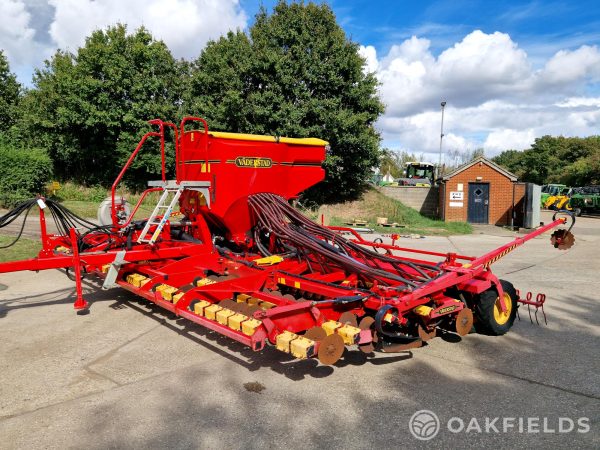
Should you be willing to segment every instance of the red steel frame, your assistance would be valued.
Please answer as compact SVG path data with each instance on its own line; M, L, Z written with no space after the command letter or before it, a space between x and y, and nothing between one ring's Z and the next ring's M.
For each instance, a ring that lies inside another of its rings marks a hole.
M384 249L392 258L413 263L426 263L420 256L441 258L437 266L443 273L428 283L403 291L374 283L366 289L356 284L356 277L336 267L319 272L306 273L311 264L322 263L315 259L284 258L272 266L260 266L254 262L263 258L253 250L255 243L250 231L255 219L248 207L247 195L268 191L289 199L325 176L319 164L324 159L325 145L282 144L215 138L209 132L206 120L186 116L179 126L156 119L148 123L159 127L159 132L149 132L144 135L114 182L111 189L113 238L124 245L123 230L129 226L142 201L149 192L160 191L163 187L154 187L145 191L126 222L119 224L115 199L116 190L126 171L147 140L152 137L160 138L162 182L166 182L165 128L174 129L176 181L202 181L211 183L211 204L193 213L185 210L193 229L202 228L203 242L188 242L171 239L168 225L163 231L162 239L153 244L136 244L124 252L125 264L120 267L116 283L122 287L137 294L171 312L227 336L256 350L262 349L268 339L273 344L282 331L301 333L328 320L338 320L343 312L352 312L359 317L375 313L385 307L392 307L399 313L395 319L400 326L417 306L429 304L437 307L430 319L438 319L437 311L451 303L456 314L465 306L448 296L448 288L475 295L492 288L497 289L501 311L506 311L502 286L490 268L491 264L526 242L566 222L565 218L560 218L479 257L404 248L394 244L376 243L364 240L357 231L344 227L329 227L333 231L352 234L351 242L374 249ZM37 258L0 264L0 273L25 270L35 271L59 268L74 268L77 291L74 307L79 310L89 306L82 296L81 271L105 279L107 265L113 263L120 248L105 249L93 248L79 252L76 230L71 229L69 236L47 234L44 209L40 208L40 225L43 248ZM204 300L215 305L238 294L246 294L275 306L270 309L257 311L252 315L262 323L251 336L194 313L190 308L194 301ZM226 255L218 253L210 237L207 223L209 219L230 232L227 237L241 247L239 252ZM272 173L260 168L236 168L235 151L239 157L270 159ZM176 303L167 300L154 290L161 283L177 288L183 294ZM137 288L126 279L129 274L141 274L150 281ZM194 285L194 278L217 276L217 282L199 287ZM364 330L360 332L359 343L370 343L371 333ZM301 298L291 299L281 295L282 290L297 292ZM186 131L185 126L191 123L199 123L202 129ZM193 168L203 160L203 171ZM299 180L292 178L294 174L305 177ZM133 242L140 231L133 231ZM216 168L210 172L210 160Z

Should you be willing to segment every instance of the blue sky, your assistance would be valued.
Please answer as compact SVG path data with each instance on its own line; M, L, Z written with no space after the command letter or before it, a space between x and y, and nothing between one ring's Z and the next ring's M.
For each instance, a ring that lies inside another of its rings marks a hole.
M351 39L364 45L373 45L380 52L387 52L392 45L415 35L430 38L434 52L438 52L459 41L464 36L477 28L489 34L495 31L507 33L534 58L543 58L561 49L577 47L584 44L600 44L600 1L489 1L471 0L431 1L355 0L351 1L327 1L334 11L339 22ZM241 6L249 13L250 21L262 3L270 11L277 1L241 0Z
M574 136L598 134L600 117L600 1L481 1L469 0L435 1L329 0L329 4L347 35L361 46L360 50L367 62L364 70L374 72L380 82L379 94L387 109L377 124L385 147L421 154L433 160L439 147L440 101L447 101L445 121L444 154L448 158L482 147L490 157L507 148L524 149L543 134ZM30 86L32 72L59 48L75 51L93 29L120 22L128 23L130 30L144 24L157 38L163 39L177 57L196 58L208 39L214 39L231 29L248 29L261 4L271 11L275 0L127 0L0 0L3 20L0 24L0 45L21 82Z

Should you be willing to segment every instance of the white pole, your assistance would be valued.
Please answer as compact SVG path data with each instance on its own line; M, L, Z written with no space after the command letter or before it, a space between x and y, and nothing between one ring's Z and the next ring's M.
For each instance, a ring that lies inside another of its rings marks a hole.
M444 119L444 110L446 105L446 101L442 101L441 104L441 124L440 139L439 160L439 166L441 171L442 161L442 144L444 135L443 131Z

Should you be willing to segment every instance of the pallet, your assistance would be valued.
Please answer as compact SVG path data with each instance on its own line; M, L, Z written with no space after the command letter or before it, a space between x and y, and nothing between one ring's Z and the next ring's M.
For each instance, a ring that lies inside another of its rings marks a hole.
M406 226L395 222L393 223L384 223L380 224L381 226L386 227L403 228L407 227Z
M355 221L349 222L345 222L345 224L354 227L364 227L368 226L368 223L369 222L356 219L353 220Z

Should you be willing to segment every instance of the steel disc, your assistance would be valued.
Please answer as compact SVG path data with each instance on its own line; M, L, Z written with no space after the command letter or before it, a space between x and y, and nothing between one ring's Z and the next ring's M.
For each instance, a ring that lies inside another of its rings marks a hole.
M318 358L321 363L325 365L332 365L340 359L344 351L345 347L343 339L340 335L336 334L331 334L321 341L318 352Z
M550 240L552 245L560 250L565 250L569 249L573 246L575 242L575 238L573 234L563 229L559 229L552 233Z
M338 320L338 322L356 327L358 326L357 318L355 314L347 311L341 314Z
M360 322L359 326L358 326L361 330L372 329L372 326L375 321L373 317L369 316L364 316Z
M464 336L468 334L471 330L473 325L473 315L472 310L468 308L463 308L456 316L455 321L455 325L456 331L459 336Z
M575 238L573 234L569 232L567 232L563 237L562 241L558 248L561 250L565 250L570 248L574 245L575 241Z
M229 308L230 309L235 312L238 313L246 315L249 315L247 314L248 308L248 304L239 302Z
M322 327L316 326L313 327L309 329L308 329L304 335L305 338L310 339L316 341L321 341L327 337L327 335L325 331Z
M373 341L369 343L365 344L359 344L359 349L364 353L372 353L375 349L374 343L377 343L377 335L373 331ZM374 322L374 318L369 316L365 316L360 322L359 327L362 330L372 329Z
M420 325L418 325L418 334L420 338L424 341L428 341L436 336L436 332L435 328L430 331L425 328L424 326Z
M248 306L247 311L245 314L250 317L254 317L253 316L256 311L260 311L263 309L259 307L261 306L255 305L250 305L252 306Z
M238 303L230 299L226 299L219 302L219 306L223 307L221 308L226 308L232 310L236 307L237 304Z

